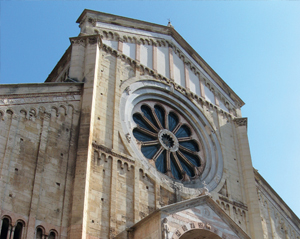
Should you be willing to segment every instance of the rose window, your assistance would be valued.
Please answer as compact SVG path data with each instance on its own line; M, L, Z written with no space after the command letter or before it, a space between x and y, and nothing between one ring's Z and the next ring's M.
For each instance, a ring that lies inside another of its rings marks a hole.
M137 141L141 151L145 158L162 173L174 179L185 181L189 181L200 176L203 171L205 165L203 151L199 138L191 126L188 120L183 117L174 109L166 105L156 102L141 102L134 108L133 119L136 124L135 128L133 130L133 134Z

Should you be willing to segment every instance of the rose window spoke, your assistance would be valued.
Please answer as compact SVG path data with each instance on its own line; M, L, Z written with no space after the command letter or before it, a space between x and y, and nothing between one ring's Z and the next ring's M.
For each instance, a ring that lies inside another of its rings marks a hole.
M173 109L160 103L150 102L142 102L136 107L133 115L133 119L136 124L133 130L133 134L135 138L140 146L140 149L145 158L153 162L158 171L176 180L189 181L199 176L199 172L202 172L204 167L199 145L199 141L193 129L189 124L187 120L181 116Z

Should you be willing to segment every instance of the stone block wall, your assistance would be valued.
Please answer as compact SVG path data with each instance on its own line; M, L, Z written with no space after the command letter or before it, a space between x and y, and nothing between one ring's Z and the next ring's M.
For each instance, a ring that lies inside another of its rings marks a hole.
M161 81L154 78L147 72L123 58L115 51L104 45L99 54L99 63L96 95L94 104L95 105L93 139L94 147L97 151L92 158L93 162L91 166L88 212L89 216L87 234L93 237L112 237L120 233L148 215L159 207L169 205L177 201L174 188L167 187L156 180L148 169L144 167L126 142L134 139L125 138L120 120L120 103L121 90L127 85L127 80L136 77ZM222 146L224 159L224 169L222 182L212 193L214 199L231 205L228 213L244 230L248 231L247 220L248 209L246 203L243 186L243 178L239 171L241 167L237 142L237 137L232 115L222 111L205 100L199 101L192 100L201 110L215 129ZM195 196L186 194L181 196L181 200ZM109 203L105 199L101 201L105 194ZM108 218L109 222L100 219ZM102 170L105 169L105 177Z
M76 155L77 133L80 111L81 84L71 84L51 85L33 84L31 85L11 85L3 86L0 90L0 160L1 179L0 183L1 207L1 216L10 219L10 230L14 230L18 221L22 221L23 228L22 236L33 239L38 225L42 228L46 236L52 231L63 238L67 238L67 231L70 215L70 208L72 201L73 179Z

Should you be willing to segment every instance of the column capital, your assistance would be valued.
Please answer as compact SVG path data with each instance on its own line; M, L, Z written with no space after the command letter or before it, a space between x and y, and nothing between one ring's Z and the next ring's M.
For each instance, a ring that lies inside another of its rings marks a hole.
M241 118L236 118L233 120L237 126L246 126L247 129L247 124L248 120L247 117L243 117Z
M99 34L96 34L92 35L82 35L77 37L73 37L69 38L72 45L75 44L80 44L84 46L86 46L86 44L90 44L92 45L98 43L99 47L102 47L103 43L102 42L101 36Z

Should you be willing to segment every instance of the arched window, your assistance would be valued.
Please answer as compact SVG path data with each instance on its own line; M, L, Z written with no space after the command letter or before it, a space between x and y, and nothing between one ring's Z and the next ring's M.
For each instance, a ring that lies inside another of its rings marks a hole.
M41 228L37 228L36 233L36 239L42 239L43 234L43 230Z
M56 237L55 233L54 232L50 232L48 239L55 239Z
M2 223L1 231L0 235L0 239L6 239L8 234L9 228L9 219L7 218L3 218Z
M15 227L13 239L21 239L23 227L23 223L22 222L18 222L16 226Z

